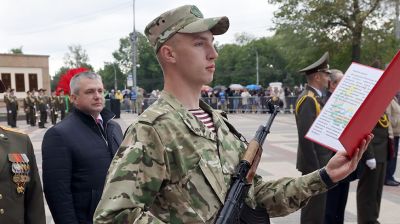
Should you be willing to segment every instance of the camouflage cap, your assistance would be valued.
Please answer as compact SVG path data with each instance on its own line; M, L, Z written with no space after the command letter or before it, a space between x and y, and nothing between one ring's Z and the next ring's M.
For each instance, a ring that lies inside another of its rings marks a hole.
M209 30L215 35L219 35L224 33L228 30L229 26L229 20L226 16L220 17L208 18L204 18L203 15L197 7L193 5L185 5L165 12L159 16L147 25L145 29L145 33L151 44L155 50L157 52L163 43L164 43L173 36L176 32L183 33L194 33L203 32Z

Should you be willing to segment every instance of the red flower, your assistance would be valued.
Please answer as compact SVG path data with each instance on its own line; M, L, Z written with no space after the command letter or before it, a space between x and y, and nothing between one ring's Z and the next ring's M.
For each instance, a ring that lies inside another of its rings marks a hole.
M56 93L58 96L61 89L64 90L64 94L67 95L71 94L70 93L70 82L73 76L74 76L79 73L84 72L90 70L86 68L73 68L75 69L70 69L65 73L61 75L60 79L56 88Z

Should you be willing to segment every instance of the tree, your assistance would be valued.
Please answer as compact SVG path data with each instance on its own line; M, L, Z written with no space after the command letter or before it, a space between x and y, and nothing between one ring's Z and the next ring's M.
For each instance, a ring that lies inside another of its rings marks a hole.
M13 48L9 50L9 53L14 54L23 54L23 49L22 51L23 46L18 47L20 48Z
M89 58L85 49L83 49L81 45L69 45L68 48L69 52L65 54L64 59L64 65L65 63L66 67L73 68L84 67L93 70L93 68L89 63L88 65Z
M126 77L122 72L120 68L117 63L105 63L104 67L98 71L98 75L102 76L102 80L104 85L104 88L109 90L114 89L115 89L115 78L117 82L117 89L124 89L126 82L125 83Z
M51 81L51 89L54 90L57 86L58 83L60 79L60 76L66 73L69 69L83 67L83 68L87 68L92 71L93 71L93 67L89 64L88 63L89 58L85 50L79 45L70 45L72 46L68 46L68 48L69 52L66 53L64 57L64 65L60 68L59 69L52 78Z
M359 62L361 58L362 37L364 29L379 26L384 18L383 10L379 10L381 3L385 0L353 0L349 1L343 0L328 0L324 1L316 0L267 0L271 3L280 4L280 8L275 14L275 18L276 28L287 27L291 27L296 34L301 33L315 43L326 40L330 40L338 42L350 40L351 44L351 60Z
M54 90L55 90L57 86L60 79L61 75L66 73L70 68L65 66L61 67L55 74L52 78L51 81L51 89Z
M157 60L153 49L147 39L144 35L138 32L137 35L137 85L143 88L147 91L151 91L155 89L161 89L163 84L163 77L162 72ZM122 72L125 76L124 80L126 80L127 75L132 72L132 57L131 44L129 36L120 39L120 45L118 50L113 52L113 56L117 62Z
M272 42L270 38L262 38L257 40L253 40L244 45L228 44L216 47L219 53L219 56L216 62L216 67L217 67L212 85L227 85L234 83L238 83L244 85L256 83L256 52L258 52L259 60L259 84L263 86L268 86L270 82L286 80L287 72L285 68L286 62Z

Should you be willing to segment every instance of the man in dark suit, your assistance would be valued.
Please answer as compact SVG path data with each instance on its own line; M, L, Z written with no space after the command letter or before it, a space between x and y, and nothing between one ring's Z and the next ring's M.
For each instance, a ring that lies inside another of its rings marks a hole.
M45 224L45 216L42 192L42 188L32 144L29 138L26 134L20 133L5 127L0 127L0 223L5 224L11 223L30 224ZM0 92L4 92L4 85L0 79Z
M324 92L328 86L330 70L328 65L329 55L327 51L319 60L303 69L299 70L306 75L307 82L307 86L303 92L301 93L296 102L296 122L297 126L299 143L298 144L297 161L296 168L304 175L310 173L325 166L331 157L331 151L309 140L304 137L321 110L324 102L323 95ZM324 219L324 215L326 198L326 193L313 197L301 211L301 223L323 223Z
M327 195L325 215L325 224L344 224L344 218L348 195L350 183L352 181L356 178L355 172L339 183L333 188L328 190ZM335 69L331 69L330 80L326 98L326 102L339 84L344 75L343 75L342 71ZM332 157L334 154L332 152Z
M112 120L115 115L111 112L104 108L103 84L100 76L92 72L85 72L75 75L71 80L70 86L71 90L71 98L74 105L74 109L70 115L47 131L44 137L42 146L43 160L43 178L44 190L47 201L54 220L56 224L69 223L92 223L93 214L98 203L101 197L107 171L114 155L122 141L123 135L120 126Z

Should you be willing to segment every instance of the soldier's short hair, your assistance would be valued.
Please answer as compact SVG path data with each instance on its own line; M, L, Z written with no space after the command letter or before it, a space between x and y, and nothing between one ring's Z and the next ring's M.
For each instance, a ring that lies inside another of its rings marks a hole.
M96 79L102 82L102 77L94 72L90 71L85 71L87 72L82 72L77 74L74 76L73 77L70 82L70 89L72 94L77 95L78 95L80 86L78 85L79 81L83 78Z

